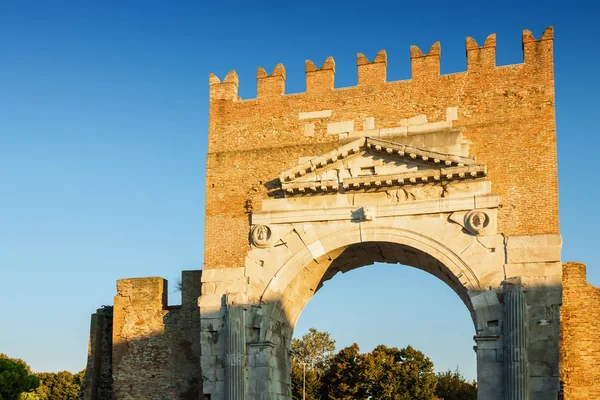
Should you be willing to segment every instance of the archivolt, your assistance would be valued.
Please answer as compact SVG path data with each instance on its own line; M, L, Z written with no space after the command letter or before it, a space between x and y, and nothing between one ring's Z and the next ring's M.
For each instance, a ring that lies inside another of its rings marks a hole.
M434 271L428 271L444 281L459 295L475 319L475 316L467 292L481 290L478 277L464 260L447 246L435 239L417 232L392 226L381 226L381 219L377 224L361 223L354 223L325 235L294 254L281 267L266 287L261 299L266 302L279 305L288 321L293 329L301 311L323 281L332 263L352 246L371 243L389 244L415 250L439 262L441 270L451 280L445 279ZM376 257L371 261L358 266L367 265L376 261L393 262L397 264L398 260L381 260ZM325 252L315 259L315 248ZM423 266L406 263L424 270ZM308 250L312 246L313 250Z

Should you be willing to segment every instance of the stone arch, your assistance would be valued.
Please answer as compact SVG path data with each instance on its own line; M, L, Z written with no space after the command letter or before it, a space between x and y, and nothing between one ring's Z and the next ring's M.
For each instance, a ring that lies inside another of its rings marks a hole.
M471 210L457 207L456 211L413 214L399 214L368 220L354 217L335 221L274 221L268 227L271 237L268 246L257 246L250 251L246 260L246 277L259 277L262 284L249 287L249 296L262 305L260 335L256 342L266 346L274 346L268 351L272 357L269 382L285 387L289 387L289 355L289 348L294 328L302 310L323 283L340 271L347 271L377 262L397 263L416 267L439 278L454 290L470 312L474 324L476 341L483 340L481 350L477 352L479 389L481 398L489 397L498 388L492 383L479 378L491 372L492 376L502 376L502 361L499 356L489 357L490 352L502 354L500 330L504 317L503 306L498 295L505 279L502 266L504 261L503 237L490 230L489 235L477 235L460 223ZM260 373L250 370L249 379L255 386L262 379ZM486 212L493 221L496 215L493 202Z
M475 326L477 326L477 317L468 293L478 293L483 290L478 276L465 260L453 250L439 241L421 233L392 226L373 225L358 223L346 224L343 228L331 232L308 244L306 248L321 246L326 253L316 259L310 251L300 250L290 257L274 276L265 289L261 299L277 300L276 304L280 304L286 319L293 329L302 310L311 298L326 280L330 279L336 272L336 264L345 257L344 253L358 246L389 246L388 251L373 255L372 260L359 260L357 264L352 266L346 270L358 268L377 262L398 263L411 266L432 274L446 283L457 293L470 312ZM415 253L412 257L398 252L413 248ZM433 268L422 263L430 264L435 263Z

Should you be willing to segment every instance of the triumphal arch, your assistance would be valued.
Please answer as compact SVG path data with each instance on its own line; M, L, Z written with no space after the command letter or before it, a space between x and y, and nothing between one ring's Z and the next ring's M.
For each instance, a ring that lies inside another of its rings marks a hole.
M584 333L575 330L563 334L564 352L560 346L563 281L570 277L573 296L562 327L577 325L580 294L586 290L600 300L600 295L586 284L583 265L562 265L559 223L553 59L553 30L549 27L538 40L528 31L523 31L523 64L495 66L496 35L489 35L482 47L469 37L466 43L467 71L440 75L440 43L436 43L425 53L411 46L412 79L404 81L386 81L387 55L381 50L372 60L357 54L358 83L355 87L334 88L335 62L329 57L320 68L306 60L306 93L285 94L286 71L280 64L269 74L259 67L257 98L245 100L238 97L238 76L232 71L222 79L210 75L210 114L206 180L205 269L182 273L182 306L168 306L166 281L158 277L119 280L113 315L101 310L93 319L88 386L89 398L98 398L103 379L110 381L114 398L170 398L225 400L290 398L290 344L297 319L310 298L334 275L377 262L401 264L421 269L447 283L461 299L472 316L480 400L555 399L563 395L560 375L565 385L593 397L598 357L587 357L576 345ZM385 304L387 308L401 314L404 304Z

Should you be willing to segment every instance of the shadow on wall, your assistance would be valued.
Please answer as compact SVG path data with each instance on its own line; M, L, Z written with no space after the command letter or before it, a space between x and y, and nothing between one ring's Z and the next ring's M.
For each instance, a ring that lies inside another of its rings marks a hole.
M82 389L82 398L86 400L106 400L132 398L197 400L202 392L200 361L200 314L197 302L200 292L201 271L182 271L182 304L178 306L168 306L168 282L158 277L118 280L112 320L105 310L100 310L92 316L87 368Z
M275 379L288 382L291 373L286 349L290 346L292 333L289 323L270 322L265 326L257 309L265 310L266 314L272 315L272 310L281 310L281 305L273 307L267 304L259 306L231 304L229 295L219 295L223 306L213 312L204 311L202 323L198 304L202 271L182 271L182 306L168 306L168 282L159 277L118 280L113 315L102 309L92 315L92 320L87 369L80 397L85 400L138 399L176 399L187 400L210 399L210 395L203 395L204 389L223 395L226 390L242 387L247 390L247 382L264 381L264 374L274 369L281 375ZM239 382L229 388L225 387L226 375L229 382ZM264 349L259 343L266 343L269 356L265 358ZM201 371L201 356L205 358L204 362L208 367ZM246 364L256 367L247 372ZM256 318L244 318L253 314Z
M107 400L133 398L156 399L211 399L202 392L224 394L230 391L243 391L250 394L268 377L272 386L279 387L283 394L289 393L290 364L288 352L293 332L292 323L280 304L248 305L229 295L221 295L222 307L214 310L205 310L201 321L198 301L201 291L201 271L182 271L182 306L167 306L167 281L157 277L118 280L112 323L109 308L100 309L92 318L88 364L81 397L86 400ZM560 373L565 399L600 398L600 290L586 283L584 264L564 263L563 268L563 304L561 310L561 358ZM530 316L540 321L534 329L544 330L544 316L554 311L527 307ZM532 376L539 373L554 375L558 366L537 364L530 366ZM545 352L545 343L531 344L527 352ZM538 368L548 368L553 371L534 371ZM201 365L209 366L202 372ZM226 378L230 385L225 387ZM351 267L347 265L339 270Z
M586 399L600 399L600 289L586 282L586 267L583 263L563 263L563 300L560 317L561 327L560 340L561 344L560 349L561 360L560 371L565 400Z

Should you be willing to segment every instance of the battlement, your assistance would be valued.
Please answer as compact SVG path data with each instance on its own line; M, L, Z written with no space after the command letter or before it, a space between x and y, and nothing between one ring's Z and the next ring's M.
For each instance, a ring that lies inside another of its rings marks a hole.
M552 44L554 36L553 26L549 26L543 33L540 39L536 40L531 31L524 30L522 36L522 45L524 65L536 69L553 66ZM496 69L496 33L487 37L483 46L479 46L472 37L466 37L467 73L486 74ZM411 81L422 81L440 76L441 43L436 41L425 55L418 46L410 46L410 53L412 77ZM333 57L328 57L324 62L321 68L317 68L314 62L307 59L305 63L306 85L306 94L322 93L334 90L335 64ZM358 86L367 86L380 85L387 82L387 53L381 49L371 63L362 53L357 53ZM283 64L278 64L269 76L261 66L257 71L257 98L263 98L285 95L286 72ZM216 75L211 73L209 79L211 101L217 100L242 101L238 95L239 80L236 72L231 70L221 82Z
M138 308L148 310L167 310L175 307L168 305L168 281L160 277L146 277L144 278L135 278L121 279L117 281L117 294L115 297L115 306L121 303L123 299L134 308ZM201 291L201 280L202 270L195 271L182 271L181 286L181 290L182 306L197 306L197 301Z

